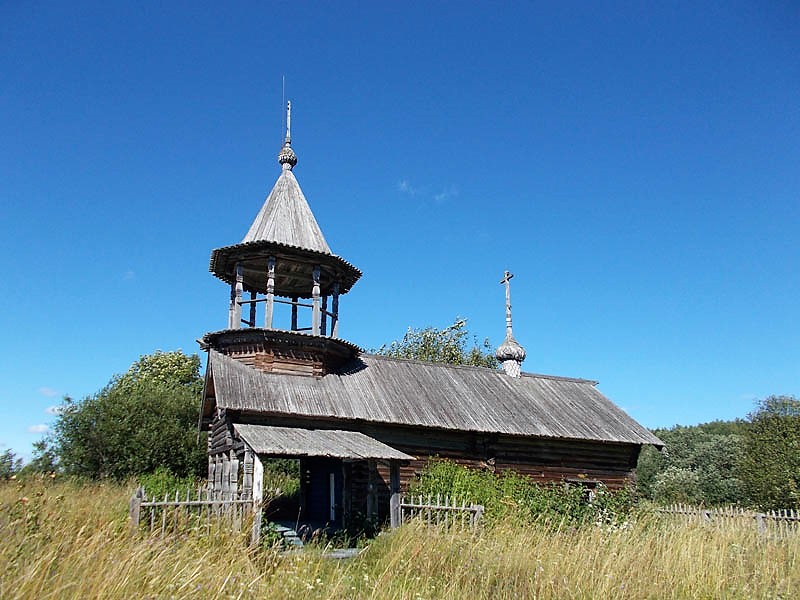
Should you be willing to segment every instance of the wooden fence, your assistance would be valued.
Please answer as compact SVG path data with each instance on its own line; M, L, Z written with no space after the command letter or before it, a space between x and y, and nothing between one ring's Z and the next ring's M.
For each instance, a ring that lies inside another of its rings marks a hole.
M139 487L131 498L129 507L130 525L133 531L147 530L151 534L158 531L162 537L168 533L180 532L192 529L204 529L209 532L214 527L220 527L234 531L242 531L244 527L251 527L251 543L258 543L260 535L260 509L252 497L246 498L244 492L232 493L216 493L206 488L188 489L183 493L176 491L174 495L166 494L163 499L148 496L144 488Z
M461 503L450 497L432 496L406 496L396 493L391 496L390 509L390 517L391 527L395 528L412 519L418 519L430 526L434 525L447 527L474 528L482 518L485 508L481 505Z
M659 512L678 515L688 519L709 523L730 523L734 522L753 523L759 532L763 534L772 533L782 535L793 533L800 533L800 510L790 509L776 510L764 512L751 511L737 507L724 507L712 509L706 509L683 504L675 504L670 506L659 508Z

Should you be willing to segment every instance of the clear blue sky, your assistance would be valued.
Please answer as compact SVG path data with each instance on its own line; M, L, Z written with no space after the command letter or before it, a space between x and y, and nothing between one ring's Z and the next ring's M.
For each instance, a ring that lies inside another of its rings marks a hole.
M141 355L159 349L198 352L195 339L226 324L229 289L207 272L210 250L240 241L280 172L275 158L282 141L282 76L293 105L293 144L299 158L295 173L334 252L361 268L365 276L342 301L342 336L368 349L401 336L408 326L446 325L462 315L476 336L499 345L504 333L502 272L511 269L515 335L528 351L525 371L599 379L600 390L648 427L744 417L757 399L770 394L800 394L800 242L800 9L794 1L739 3L381 3L239 3L5 2L0 5L0 241L4 277L0 297L0 443L25 456L54 416L47 411L65 394L79 398L94 392Z

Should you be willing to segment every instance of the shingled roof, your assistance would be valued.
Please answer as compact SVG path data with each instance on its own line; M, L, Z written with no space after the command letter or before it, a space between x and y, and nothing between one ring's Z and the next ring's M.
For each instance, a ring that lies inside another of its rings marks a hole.
M291 169L283 169L274 186L241 243L267 241L330 255L331 251L300 187Z
M349 363L339 372L317 379L292 375L266 374L210 349L209 370L213 375L215 398L217 407L266 414L317 417L463 431L621 443L663 445L661 441L600 393L593 381L522 373L521 378L512 378L499 371L487 368L458 366L366 355L362 355Z

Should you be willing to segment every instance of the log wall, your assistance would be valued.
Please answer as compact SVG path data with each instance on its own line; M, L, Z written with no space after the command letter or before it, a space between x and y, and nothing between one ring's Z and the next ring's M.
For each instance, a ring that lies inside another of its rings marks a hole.
M406 490L411 482L417 479L430 457L442 457L470 467L499 472L510 469L543 483L565 481L601 482L611 489L619 489L632 479L641 447L635 444L607 443L557 438L539 438L405 427L381 424L347 423L333 420L278 417L270 418L260 415L236 415L236 422L245 422L298 427L352 429L370 436L418 459L401 467L401 489ZM389 488L389 466L379 466L380 488Z

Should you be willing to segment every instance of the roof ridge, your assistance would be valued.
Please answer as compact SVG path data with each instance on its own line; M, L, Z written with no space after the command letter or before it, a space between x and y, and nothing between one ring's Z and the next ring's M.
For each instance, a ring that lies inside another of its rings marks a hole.
M489 367L463 364L459 365L450 363L429 361L418 359L389 356L371 353L362 353L361 357L376 358L380 360L389 360L403 362L407 362L435 366L441 368L448 368L467 369L487 371L501 375L505 373L499 368L494 369ZM521 377L548 379L552 380L569 381L579 383L588 383L594 385L598 385L598 381L588 379L553 375L542 374L526 372L522 372Z

